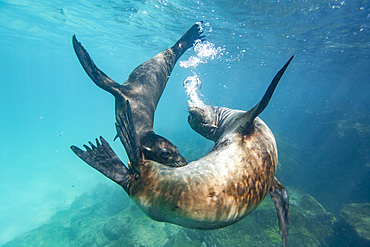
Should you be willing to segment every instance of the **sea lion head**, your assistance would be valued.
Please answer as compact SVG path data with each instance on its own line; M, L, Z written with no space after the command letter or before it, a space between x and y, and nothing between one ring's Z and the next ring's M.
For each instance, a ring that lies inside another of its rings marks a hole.
M229 108L208 105L204 107L191 107L189 110L188 122L192 129L206 138L215 142L217 142L221 138L231 132L235 131L237 124L242 113L242 111L229 109Z
M178 148L168 140L165 138L156 134L152 131L149 131L141 140L141 144L143 153L146 159L152 160L165 165L173 167L179 167L187 165L187 161L179 152Z
M188 122L192 129L206 138L214 141L218 139L218 130L217 132L218 126L217 127L218 122L215 116L215 112L212 106L207 106L203 108L197 107L191 107L189 110Z

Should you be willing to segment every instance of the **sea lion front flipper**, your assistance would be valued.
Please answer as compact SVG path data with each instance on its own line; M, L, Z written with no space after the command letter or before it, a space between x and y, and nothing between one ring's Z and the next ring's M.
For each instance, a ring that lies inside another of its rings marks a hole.
M283 241L283 246L285 247L287 243L288 231L289 222L288 218L289 212L289 198L285 188L284 187L277 179L275 176L269 192L277 210L279 226L281 237Z
M101 88L111 93L115 96L121 95L120 94L120 85L108 76L96 66L88 53L77 39L75 35L73 35L73 46L76 54L81 64L85 71L95 84Z
M203 21L200 22L195 24L177 41L174 46L171 47L172 51L179 57L188 49L194 45L197 40L201 41L205 41L205 37L203 33L202 29L200 25Z
M138 164L142 163L142 154L140 146L140 142L138 138L134 123L132 114L130 104L127 99L123 105L124 110L117 114L116 125L117 134L125 148L126 152L131 163L132 169L137 173L139 172L135 168Z
M96 146L90 142L89 143L91 147L84 145L86 151L84 151L79 148L75 146L71 146L72 151L79 157L89 165L97 170L113 181L120 185L124 188L127 193L129 193L129 189L131 178L131 173L114 152L110 146L103 137L100 137L100 143L96 138Z

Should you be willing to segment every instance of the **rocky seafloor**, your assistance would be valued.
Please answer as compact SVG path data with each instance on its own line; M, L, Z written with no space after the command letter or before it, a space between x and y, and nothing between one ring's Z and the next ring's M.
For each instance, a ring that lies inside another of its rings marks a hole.
M222 229L207 231L186 229L172 224L156 222L144 215L137 206L133 204L123 190L118 186L100 184L90 192L77 197L69 209L60 211L53 216L49 222L5 244L4 246L112 246L158 247L216 246L220 247L227 246L282 246L277 221L277 214L272 200L267 196L263 203L250 215L241 221L231 226ZM292 188L288 188L290 196L290 225L288 246L352 246L367 245L369 232L369 205L349 205L343 208L340 218L342 223L338 228L335 216L327 211L311 196L300 192ZM342 236L350 233L355 236L347 238ZM358 212L361 207L360 215L354 216L354 212ZM339 244L335 242L339 235L341 239ZM367 237L362 239L361 234Z

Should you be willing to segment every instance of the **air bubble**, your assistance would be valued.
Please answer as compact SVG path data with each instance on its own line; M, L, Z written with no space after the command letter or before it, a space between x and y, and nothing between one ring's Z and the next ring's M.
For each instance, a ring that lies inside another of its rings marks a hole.
M185 89L189 99L187 103L189 108L193 107L197 107L202 109L206 109L206 105L204 103L201 98L204 96L198 91L201 89L202 84L198 76L194 75L195 76L190 76L185 79L183 83L183 85Z

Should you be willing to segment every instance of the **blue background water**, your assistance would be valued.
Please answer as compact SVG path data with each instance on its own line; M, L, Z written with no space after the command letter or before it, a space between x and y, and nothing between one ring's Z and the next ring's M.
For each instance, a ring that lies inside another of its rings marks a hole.
M198 66L195 71L203 82L202 93L209 104L247 110L257 103L275 74L292 54L296 56L281 81L268 107L260 116L276 135L279 151L279 159L282 166L277 175L284 185L298 188L312 195L329 211L337 215L344 202L369 202L370 79L370 2L365 0L349 1L324 0L304 1L247 1L231 0L197 1L193 0L123 1L114 0L42 1L9 0L0 2L0 151L0 244L7 242L16 236L45 222L57 211L67 207L75 197L100 182L108 182L106 178L83 163L69 149L70 144L81 145L101 135L110 142L123 161L128 161L119 142L111 141L115 135L113 97L95 86L82 69L72 49L71 36L76 34L100 68L116 81L123 82L127 75L139 64L172 45L194 22L201 20L210 25L206 27L206 39L225 50L218 57ZM191 159L198 158L212 146L187 126L186 94L181 82L192 74L191 70L176 66L156 112L155 130L175 143L183 154ZM191 148L202 143L208 148L200 151ZM195 52L189 50L181 60L185 60Z

